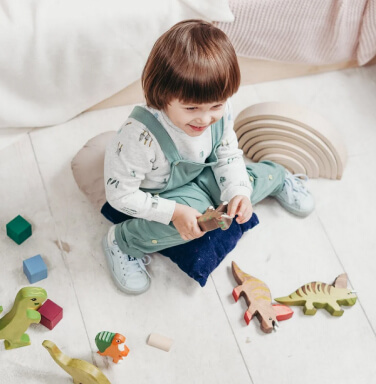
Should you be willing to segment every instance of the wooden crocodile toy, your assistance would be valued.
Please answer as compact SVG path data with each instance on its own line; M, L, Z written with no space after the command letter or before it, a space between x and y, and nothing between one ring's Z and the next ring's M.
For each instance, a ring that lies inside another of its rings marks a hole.
M65 371L73 378L73 384L111 384L107 377L103 373L100 369L84 360L77 359L71 358L63 353L52 341L46 340L41 344L47 349L54 361Z
M95 338L95 342L99 350L97 353L103 356L108 356L112 358L113 362L117 364L119 360L121 360L128 355L129 349L124 343L126 339L122 334L109 332L105 331L101 331L103 332L98 333Z
M20 289L16 296L12 309L0 319L0 339L4 339L4 345L7 350L30 345L30 338L25 332L31 323L39 323L41 319L41 315L37 310L47 298L47 294L44 289L37 287L26 287L21 289ZM0 307L0 312L2 311L2 307Z
M353 291L347 288L347 283L348 279L347 274L340 274L335 280L332 285L320 282L312 282L302 286L288 296L274 299L282 304L291 305L304 306L303 311L305 315L314 315L316 312L316 308L324 308L334 316L341 316L344 312L339 305L350 306L355 304L357 298Z
M232 294L236 302L240 296L244 296L248 306L249 306L243 317L248 325L252 318L255 315L260 322L261 330L266 333L270 333L278 325L278 321L286 320L292 317L293 312L289 307L282 305L272 304L271 294L269 289L264 282L242 271L234 261L232 263L232 271L235 279L239 285L235 287Z

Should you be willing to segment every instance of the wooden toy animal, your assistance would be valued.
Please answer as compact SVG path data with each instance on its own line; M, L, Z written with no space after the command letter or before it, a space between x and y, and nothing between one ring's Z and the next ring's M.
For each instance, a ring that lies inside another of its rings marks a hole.
M219 228L223 230L227 230L231 224L233 219L227 213L227 202L220 204L215 210L212 206L208 208L203 215L198 218L198 224L203 231L210 231Z
M341 316L344 312L339 305L350 306L355 305L357 297L350 289L347 289L347 274L340 274L335 280L332 285L315 281L304 285L288 296L275 299L278 302L283 304L304 306L303 311L305 315L314 315L316 312L316 308L324 308L334 316Z
M244 318L248 325L254 315L256 316L260 322L261 330L269 334L278 324L278 320L285 320L291 318L293 314L293 312L289 307L277 305L273 306L272 303L271 294L269 289L264 282L242 271L234 261L232 263L232 271L235 279L239 285L233 291L233 296L236 302L243 295L249 307L245 313Z
M127 356L129 352L129 349L124 343L126 339L122 334L104 331L96 334L95 342L99 350L97 353L103 356L108 356L112 358L114 363L118 363L118 361L123 359L123 357Z
M73 384L111 384L110 382L100 369L93 365L83 360L71 358L63 353L52 341L46 340L41 344L47 349L54 361L73 378Z
M4 345L7 350L30 345L30 338L25 332L31 323L39 323L41 319L41 315L37 310L47 298L47 294L44 289L37 287L26 287L21 289L20 289L16 296L12 309L0 319L0 339L4 339Z

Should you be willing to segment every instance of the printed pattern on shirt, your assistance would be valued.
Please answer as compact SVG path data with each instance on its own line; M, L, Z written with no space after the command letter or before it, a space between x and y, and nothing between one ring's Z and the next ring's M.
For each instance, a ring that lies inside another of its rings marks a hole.
M176 203L144 191L164 189L170 177L171 167L157 140L148 128L133 118L128 118L121 127L116 136L107 147L105 159L105 185L107 201L115 208L131 216L159 222L166 224L170 222ZM228 201L238 193L249 197L252 190L252 186L244 164L242 151L238 147L238 143L233 127L232 112L229 103L226 103L224 117L224 130L222 140L216 151L218 162L212 168L216 180L221 192L221 200ZM153 114L163 126L171 138L183 160L204 163L212 151L212 140L211 129L207 129L203 134L197 137L190 137L178 127L174 126L165 113L145 106L143 107Z

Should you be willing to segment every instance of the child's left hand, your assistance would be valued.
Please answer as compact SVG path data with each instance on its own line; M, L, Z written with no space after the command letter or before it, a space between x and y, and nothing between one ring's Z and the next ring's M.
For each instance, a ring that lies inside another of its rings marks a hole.
M236 217L234 216L237 215L236 221L238 224L242 224L248 221L251 217L253 212L253 208L250 200L248 197L241 195L237 195L231 199L228 205L227 214L232 217Z

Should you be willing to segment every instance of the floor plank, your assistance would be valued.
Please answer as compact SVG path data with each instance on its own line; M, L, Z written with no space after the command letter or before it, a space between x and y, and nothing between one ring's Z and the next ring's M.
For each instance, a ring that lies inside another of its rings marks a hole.
M319 310L315 316L304 316L301 307L293 307L294 314L291 319L280 323L280 331L270 334L264 334L260 329L259 322L254 318L247 327L243 319L246 306L242 299L236 304L231 295L232 289L237 285L230 272L231 261L235 260L241 269L266 283L271 291L273 298L289 295L302 285L314 281L332 283L335 277L344 272L352 272L343 269L331 245L316 213L305 219L300 220L283 211L275 201L268 200L255 207L261 224L243 237L236 248L212 275L254 383L271 383L278 376L278 382L289 384L308 383L352 383L356 379L365 384L376 372L373 362L376 351L376 341L372 330L359 302L353 307L346 308L343 316L339 318L330 316L325 310Z
M4 311L1 316L5 315L11 309L17 292L23 287L30 285L23 271L22 261L40 253L48 268L48 278L32 284L46 289L49 298L63 308L64 314L60 323L51 331L41 325L32 325L27 332L31 340L32 345L8 351L4 349L3 341L0 345L0 381L4 383L15 383L19 382L38 383L65 382L63 372L53 361L41 345L44 339L50 339L68 352L74 346L71 352L81 357L91 359L89 344L76 295L69 270L67 268L62 254L54 242L59 240L46 196L43 183L35 160L33 148L28 135L24 135L20 140L13 144L8 146L0 152L0 180L2 180L0 191L1 210L0 223L1 232L0 241L0 259L2 267L0 271L0 298ZM6 224L19 214L31 223L33 232L31 237L18 245L6 235ZM74 323L74 333L69 331ZM82 341L77 345L76 339Z

